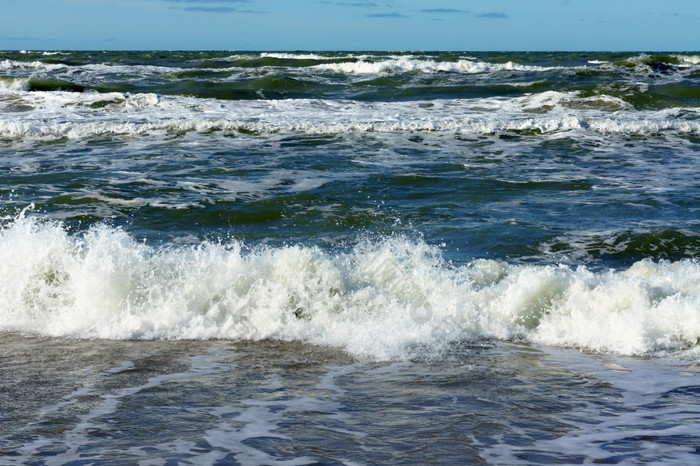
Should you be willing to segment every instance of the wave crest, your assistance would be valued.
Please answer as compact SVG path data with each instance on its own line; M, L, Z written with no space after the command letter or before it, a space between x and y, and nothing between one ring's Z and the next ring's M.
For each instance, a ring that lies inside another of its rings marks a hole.
M413 72L432 73L445 72L469 74L484 73L491 73L505 71L538 72L548 71L559 68L530 65L522 65L510 61L505 63L494 63L469 59L461 59L454 61L440 61L421 59L408 56L397 56L374 61L363 59L351 62L339 63L325 63L317 65L313 68L320 70L346 74L367 74L408 73Z

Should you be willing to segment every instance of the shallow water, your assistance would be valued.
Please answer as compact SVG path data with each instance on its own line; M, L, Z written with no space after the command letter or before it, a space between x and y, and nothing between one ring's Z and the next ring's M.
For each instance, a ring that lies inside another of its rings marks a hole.
M62 464L77 462L164 464L171 461L195 464L305 464L438 463L509 464L656 463L693 464L700 447L697 425L700 412L696 403L700 381L699 367L660 360L633 359L488 341L455 347L440 360L418 360L380 363L354 360L341 351L296 343L209 341L84 341L28 338L4 334L2 344L1 388L4 419L0 433L0 449L5 464Z

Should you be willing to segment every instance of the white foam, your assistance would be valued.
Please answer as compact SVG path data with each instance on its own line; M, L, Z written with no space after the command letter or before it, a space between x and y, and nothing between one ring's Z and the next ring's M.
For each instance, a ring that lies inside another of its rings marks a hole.
M689 65L700 65L700 55L674 55L674 58L678 59L682 64Z
M536 72L560 69L556 67L545 67L530 65L521 65L513 62L499 63L492 63L463 58L453 62L439 61L417 58L409 56L396 56L378 60L362 59L354 62L319 64L313 67L319 70L347 74L382 74L416 72L430 73L443 72L448 72L469 74L482 73L489 73L503 71L532 71Z
M151 75L158 75L176 73L184 71L189 71L189 69L170 66L146 65L141 64L137 65L125 65L109 63L98 63L94 64L85 64L73 69L83 72L87 71L97 75L102 74L107 74L111 75L118 74L137 75L143 77Z
M580 97L576 92L549 92L512 98L494 97L475 99L450 99L428 102L370 102L299 99L234 102L186 97L120 93L25 92L20 89L0 89L5 99L21 100L31 111L0 113L0 137L27 140L83 139L105 135L132 135L222 131L227 132L330 134L356 132L390 133L420 131L465 134L491 134L510 131L532 131L544 133L574 132L580 135L619 134L700 133L700 121L693 118L678 118L679 111L692 112L688 109L637 111L620 99L609 96ZM24 84L12 82L10 86L20 87Z
M548 345L570 346L629 355L659 353L694 348L700 337L700 264L690 260L656 263L641 261L625 271L595 272L563 266L514 265L482 259L456 269L444 263L437 248L399 237L358 244L351 252L332 254L310 247L259 248L247 253L241 243L155 248L137 242L122 230L99 226L80 238L66 233L60 225L19 217L0 232L0 330L83 338L131 339L268 339L294 340L342 348L355 355L383 359L401 359L425 353L438 354L455 342L487 338L523 339Z
M50 64L39 61L30 61L32 62L6 59L1 61L0 62L0 70L21 70L44 71L53 71L67 68L67 65L59 64Z
M0 78L0 94L4 91L23 91L28 89L29 85L29 78Z
M325 56L316 54L308 53L277 53L268 52L259 54L261 58L275 58L280 59L303 60L334 60L340 58L333 56ZM249 56L242 56L245 58L249 58ZM346 56L341 57L345 58Z

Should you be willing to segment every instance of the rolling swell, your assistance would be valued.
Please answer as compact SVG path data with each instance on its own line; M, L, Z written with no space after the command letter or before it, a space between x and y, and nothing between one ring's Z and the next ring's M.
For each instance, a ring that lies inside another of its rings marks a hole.
M85 92L86 87L72 82L59 79L35 78L30 78L26 89L31 92L47 92L58 91L81 92Z
M94 89L102 93L119 92L144 93L156 90L158 94L176 96L187 96L210 99L233 100L263 100L293 98L306 98L332 96L337 89L336 85L327 85L286 76L269 74L261 77L246 79L232 80L224 79L231 74L227 72L215 72L199 70L178 73L178 78L159 85L157 89L153 89L148 85L137 83L118 83L114 85L100 85ZM189 79L193 77L198 79Z
M87 89L85 86L61 79L30 77L32 78L10 77L0 76L0 89L4 88L8 90L17 91L40 92L52 92L56 91L79 92L83 92Z

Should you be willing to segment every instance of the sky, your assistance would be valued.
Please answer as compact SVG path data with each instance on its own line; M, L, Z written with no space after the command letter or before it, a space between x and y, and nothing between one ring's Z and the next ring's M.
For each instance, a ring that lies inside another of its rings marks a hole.
M320 0L0 0L0 50L254 50L258 51L325 50L361 50L525 51L700 51L700 0L406 0L384 1Z

